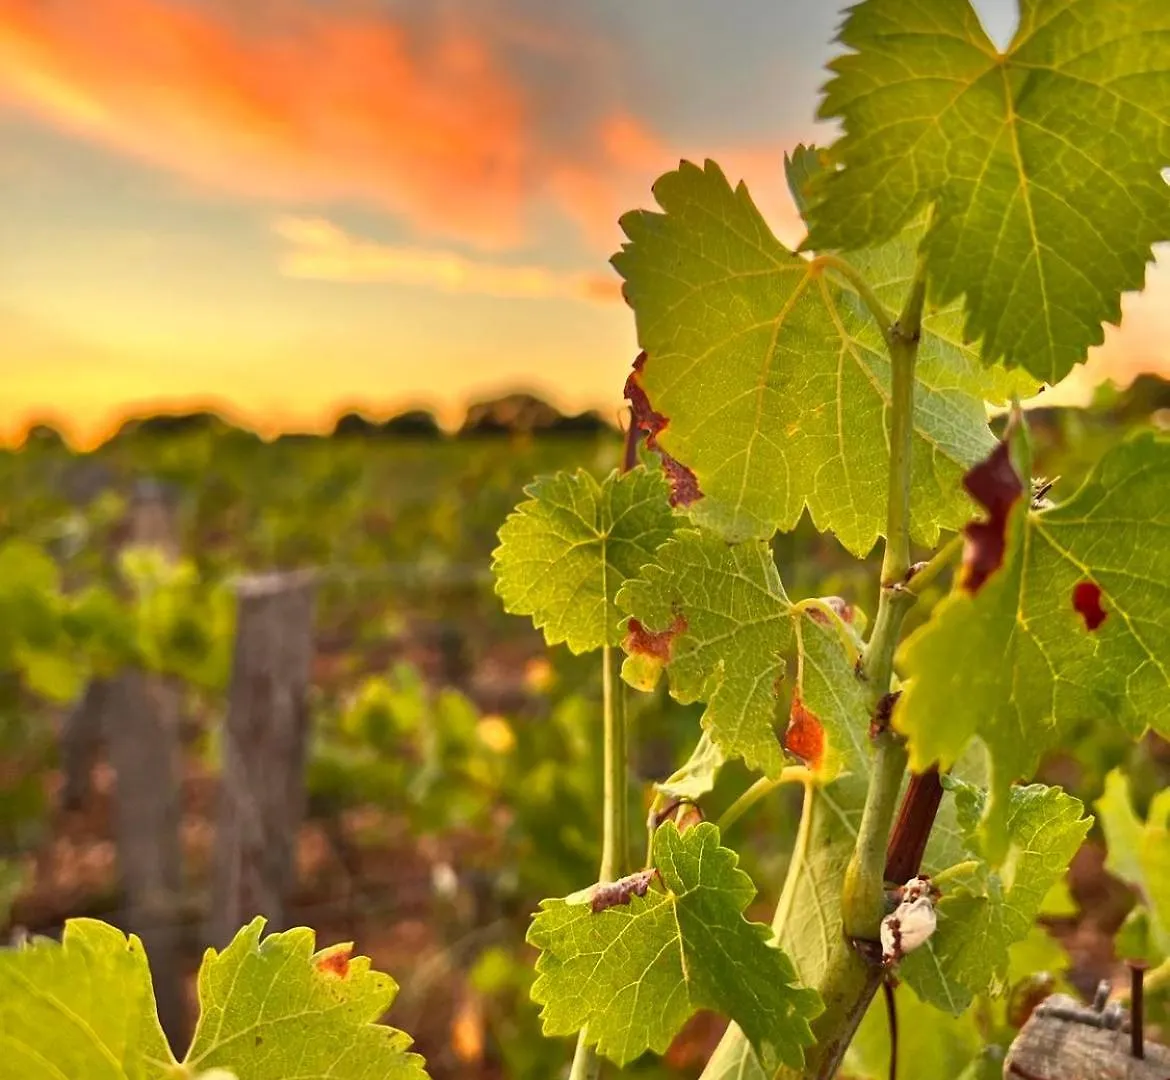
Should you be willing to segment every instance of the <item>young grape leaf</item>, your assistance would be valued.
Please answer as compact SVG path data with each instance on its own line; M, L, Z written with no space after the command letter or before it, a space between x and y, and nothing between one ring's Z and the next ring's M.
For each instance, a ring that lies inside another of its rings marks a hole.
M725 759L719 748L712 740L707 732L703 732L688 760L667 779L654 785L657 792L656 802L669 803L680 799L694 802L712 790Z
M0 1059L0 1080L83 1077L87 1080L162 1080L179 1075L225 1072L241 1080L283 1080L294 1073L302 1080L346 1080L373 1075L390 1080L426 1080L421 1057L407 1051L411 1041L404 1033L375 1023L394 999L397 987L390 977L371 971L368 958L350 956L349 945L314 952L314 934L301 928L260 938L264 919L254 920L221 954L209 949L199 973L200 1016L192 1045L182 1067L173 1057L157 1020L147 959L139 939L93 919L68 921L61 943L39 938L19 949L0 950L0 1037L6 1048Z
M798 986L795 970L785 953L770 943L768 928L747 921L742 913L756 892L733 851L720 846L718 828L707 822L681 832L670 821L655 832L652 855L663 885L597 913L585 901L545 900L529 931L528 942L541 950L532 996L542 1007L543 1030L549 1035L569 1035L586 1028L588 1041L602 1054L622 1066L649 1050L662 1054L685 1022L697 1009L710 1008L730 1017L743 1027L765 1066L773 1073L782 1063L798 1067L812 1038L808 1021L821 1010L817 992Z
M525 489L529 498L511 513L499 531L500 544L492 554L497 593L508 613L531 616L549 645L564 643L577 654L621 642L620 617L613 600L622 582L636 574L672 532L673 515L663 474L640 467L624 474L613 472L600 483L584 471L541 478Z
M1028 498L1018 495L1001 515L1002 565L987 565L983 556L997 547L989 522L969 527L967 566L953 592L936 606L929 620L903 641L897 663L908 681L893 722L908 736L912 769L921 770L937 760L945 769L976 734L990 751L994 812L1010 781L1033 773L1044 751L1059 744L1074 723L1089 719L1119 725L1136 736L1148 726L1170 733L1170 668L1164 643L1170 626L1170 440L1147 433L1108 450L1077 493L1060 506L1031 511ZM1011 471L1021 491L1027 490L1029 470L1023 430L1013 434L1010 471L998 457L1000 491L1008 491Z
M787 762L774 728L780 685L786 670L785 654L799 648L797 699L821 731L816 761L810 762L827 780L843 767L854 767L868 749L863 742L869 721L863 691L854 673L855 648L830 605L816 600L793 605L786 596L768 544L756 540L730 545L713 535L682 528L618 594L618 606L629 614L637 632L627 637L623 678L639 688L650 689L666 663L673 696L682 703L707 702L701 725L725 758L742 757L749 766L777 776ZM669 649L656 648L664 635L669 635Z
M1146 821L1141 821L1134 812L1128 780L1119 770L1112 770L1106 778L1104 794L1095 804L1106 838L1108 853L1105 866L1108 871L1134 888L1146 910L1148 935L1159 958L1170 956L1170 790L1162 790L1151 800Z
M658 180L653 189L663 213L637 211L621 219L629 242L612 261L623 277L646 358L633 378L653 411L656 444L694 472L703 496L687 507L692 519L734 541L794 528L806 504L818 529L831 530L852 553L864 556L885 528L891 367L883 337L853 288L839 285L835 273L788 250L772 235L742 184L734 190L714 162L702 168L686 163ZM916 539L933 546L941 528L958 528L970 509L958 483L964 469L987 452L993 441L985 422L983 396L998 396L1005 389L1002 373L989 380L954 340L946 315L930 326L921 344L913 446L912 518ZM887 294L898 293L913 273L912 237L887 251L872 253L873 268Z
M966 836L966 860L950 868L924 864L944 892L937 906L938 928L927 943L901 960L899 974L923 1000L955 1015L965 1010L974 995L1002 992L1008 977L1011 945L1026 938L1051 886L1062 877L1091 824L1080 801L1055 788L1036 785L1011 789L1006 814L1008 850L1000 869L993 869L979 859L977 834L985 796L981 790L949 777L946 783L955 797L958 824Z
M1023 366L1041 381L1057 382L1103 338L1102 322L1119 322L1121 293L1142 287L1152 244L1170 239L1170 196L1161 172L1170 162L1170 8L1163 0L1022 0L1018 31L1006 54L996 51L968 0L866 0L851 8L838 38L851 52L834 59L819 116L842 121L845 133L829 151L835 168L825 173L809 212L811 229L807 244L814 249L857 249L887 240L929 205L936 216L923 244L933 293L941 304L966 296L966 338L981 339L984 357Z

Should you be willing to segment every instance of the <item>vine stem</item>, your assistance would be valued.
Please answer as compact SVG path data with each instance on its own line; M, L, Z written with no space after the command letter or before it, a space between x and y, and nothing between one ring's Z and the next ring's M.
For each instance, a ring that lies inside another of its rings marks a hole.
M599 877L600 882L614 881L628 872L628 738L625 695L620 677L621 651L610 646L604 646L602 652L603 723L604 737L603 843ZM583 1028L579 1034L568 1080L598 1080L602 1063L593 1047L587 1044L588 1030Z
M880 968L857 953L855 940L877 940L884 911L885 867L888 841L908 758L902 740L890 729L874 736L875 758L854 848L845 873L842 895L843 934L831 951L819 988L826 1010L813 1024L818 1044L807 1053L805 1077L828 1080L836 1075L845 1053L883 977ZM925 296L925 265L920 261L904 309L886 337L892 368L890 456L886 541L882 564L880 599L872 633L862 653L860 673L872 689L874 708L892 686L894 656L905 615L917 597L905 584L910 568L910 506L915 370Z
M910 568L910 508L915 369L925 296L925 273L920 262L905 308L888 339L892 368L891 430L886 541L881 571L881 590L874 630L862 656L862 669L878 699L889 691L893 674L893 660L905 614L916 598L905 584ZM903 741L890 729L876 735L874 769L863 812L854 853L846 870L842 900L844 929L849 938L876 940L884 912L884 874L887 844L901 783L908 762Z

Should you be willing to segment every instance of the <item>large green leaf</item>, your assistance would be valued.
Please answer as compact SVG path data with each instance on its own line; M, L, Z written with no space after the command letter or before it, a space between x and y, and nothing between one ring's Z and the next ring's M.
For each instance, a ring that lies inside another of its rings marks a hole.
M798 985L796 971L785 953L770 943L768 928L747 921L742 913L756 892L748 876L737 868L737 855L719 844L719 830L709 822L681 832L669 821L654 834L653 861L661 876L661 887L651 886L644 894L595 912L588 893L573 898L544 901L527 937L541 952L531 996L541 1005L545 1034L570 1035L584 1028L599 1052L622 1066L649 1049L662 1054L686 1021L697 1009L710 1008L734 1019L745 1029L762 1061L772 1073L783 1063L798 1067L812 1038L808 1021L821 1010L816 992Z
M425 1080L422 1058L408 1052L411 1039L397 1030L376 1024L398 989L391 978L370 970L368 958L349 956L348 946L315 952L313 931L298 929L261 938L263 919L254 920L221 954L209 949L199 974L200 1017L191 1049L182 1066L174 1060L158 1023L147 961L140 941L94 919L68 921L61 944L40 938L18 949L0 951L0 1080L160 1080L223 1070L242 1080L363 1080Z
M834 60L819 116L843 121L844 136L830 149L836 168L825 177L810 213L809 247L848 249L867 247L894 236L928 205L936 215L924 245L933 293L942 304L966 295L966 337L982 340L984 357L1020 364L1042 381L1056 382L1103 339L1102 322L1119 322L1121 293L1142 287L1152 244L1170 239L1170 193L1160 171L1170 164L1170 5L1161 0L1022 0L1018 32L1004 55L993 46L968 0L866 0L850 9L839 39L851 52Z
M1059 789L1036 785L1011 789L1006 815L1007 853L998 870L979 859L977 832L985 798L981 790L951 778L948 783L955 797L958 825L965 835L966 851L959 863L943 867L926 860L923 867L935 877L944 892L937 906L938 929L925 945L903 958L899 973L923 1000L956 1016L966 1008L974 995L1001 992L1008 981L1011 946L1027 937L1051 887L1061 879L1092 822L1083 815L1083 804Z
M1006 547L999 568L991 568L974 592L963 579L899 649L898 664L908 681L893 721L908 737L912 767L921 770L935 760L949 766L976 734L989 749L994 792L1002 793L1013 779L1032 774L1045 750L1058 745L1077 722L1115 723L1137 736L1148 726L1170 733L1170 662L1165 646L1170 630L1170 440L1146 433L1106 452L1080 490L1064 504L1038 511L1029 508L1027 459L1022 434L1013 437L1014 470L1021 489L1006 519ZM973 558L983 559L990 547L983 533Z
M1152 946L1160 959L1170 955L1170 790L1161 791L1151 801L1145 822L1138 818L1134 810L1128 781L1120 771L1114 770L1107 775L1104 793L1095 805L1105 833L1108 851L1106 869L1135 889L1145 909Z
M653 191L664 213L633 212L621 219L629 241L615 258L647 357L635 377L653 409L657 445L694 472L703 496L687 508L695 520L734 541L793 528L807 504L817 528L833 531L852 553L865 554L885 528L891 367L881 333L852 288L839 283L835 274L789 251L773 236L742 185L733 190L716 164L702 168L686 163L658 180ZM954 313L945 313L929 324L922 342L913 442L912 520L916 538L932 546L942 528L958 528L970 508L958 484L963 471L991 447L982 398L1000 398L1011 383L999 372L988 376L955 338ZM901 239L865 257L882 295L899 307L914 270L914 250L921 224Z
M682 703L707 702L701 725L725 758L742 757L749 766L777 776L786 760L775 730L776 712L788 653L798 654L797 696L806 711L808 722L822 728L821 746L813 763L826 781L843 768L858 767L869 751L865 741L869 715L865 692L854 672L856 649L834 610L821 601L789 602L768 545L760 540L731 544L699 530L681 529L619 593L618 606L632 616L625 647L630 654L622 670L627 682L646 690L652 687L666 661L672 695Z
M640 467L626 474L611 473L601 484L584 471L541 478L525 489L529 499L518 506L499 530L500 544L492 555L497 592L510 614L530 615L550 645L565 642L574 654L621 643L620 618L613 599L624 580L635 575L671 533L673 518L662 473Z

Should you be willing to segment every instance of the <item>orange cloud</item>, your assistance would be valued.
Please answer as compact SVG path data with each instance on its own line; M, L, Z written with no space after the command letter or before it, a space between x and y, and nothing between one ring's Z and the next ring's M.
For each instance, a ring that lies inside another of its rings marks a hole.
M536 25L501 11L441 3L395 13L360 0L249 0L0 0L0 99L78 137L109 147L214 189L289 205L349 201L395 213L419 230L491 247L522 243L529 213L549 204L577 224L599 251L613 248L618 214L648 201L650 183L684 151L701 159L712 147L668 147L643 121L613 101L605 81L610 45L551 25ZM531 73L542 66L563 75L553 81L573 91L561 96ZM768 150L768 168L780 187L780 143Z
M283 0L262 7L265 16L175 0L0 0L0 96L64 129L218 188L284 199L357 199L409 217L427 228L499 243L517 233L536 150L531 141L531 103L490 46L448 19L421 35L383 15Z
M280 258L280 270L288 277L328 281L364 283L378 282L427 287L450 293L474 294L504 298L537 299L555 298L601 302L621 299L617 278L599 274L567 273L536 265L517 266L472 259L447 251L401 245L389 245L353 236L322 218L283 217L274 222L274 231L290 246Z

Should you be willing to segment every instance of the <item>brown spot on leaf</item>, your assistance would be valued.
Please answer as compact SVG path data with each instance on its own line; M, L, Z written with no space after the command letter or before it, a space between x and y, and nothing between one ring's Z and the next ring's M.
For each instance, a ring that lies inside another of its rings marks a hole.
M821 723L816 715L804 706L799 694L794 694L790 714L789 723L784 736L784 746L790 752L805 760L813 770L819 768L824 753L824 731Z
M628 621L626 637L623 646L626 652L631 655L639 654L652 657L660 661L664 664L669 663L674 639L686 630L688 625L686 618L681 612L676 612L671 626L666 630L654 632L646 629L638 619L632 618Z
M852 605L840 596L827 596L819 599L828 607L845 623L851 625L854 620L854 609ZM823 625L827 624L829 620L823 611L814 606L810 606L807 610L809 617Z
M671 489L671 505L677 507L687 507L703 496L696 476L692 470L674 458L658 445L657 437L669 424L669 419L653 408L640 380L648 356L643 350L635 360L632 371L627 379L624 390L624 397L630 402L632 428L639 430L645 435L647 447L659 454Z
M614 881L600 884L596 887L591 900L591 911L596 914L614 906L627 905L633 896L644 897L654 879L659 874L656 868L648 868Z
M1073 605L1076 611L1081 615L1088 630L1095 631L1104 621L1108 614L1101 605L1101 588L1094 582L1086 580L1077 583L1073 590Z
M964 486L969 493L987 512L987 520L968 523L965 529L966 543L963 558L962 585L968 592L975 593L1002 564L1007 545L1007 525L1012 508L1024 492L1024 486L1011 460L1009 445L1006 440L997 445L987 459L973 467L964 477Z
M315 960L317 971L343 979L348 976L353 949L353 943L343 943L322 951Z

